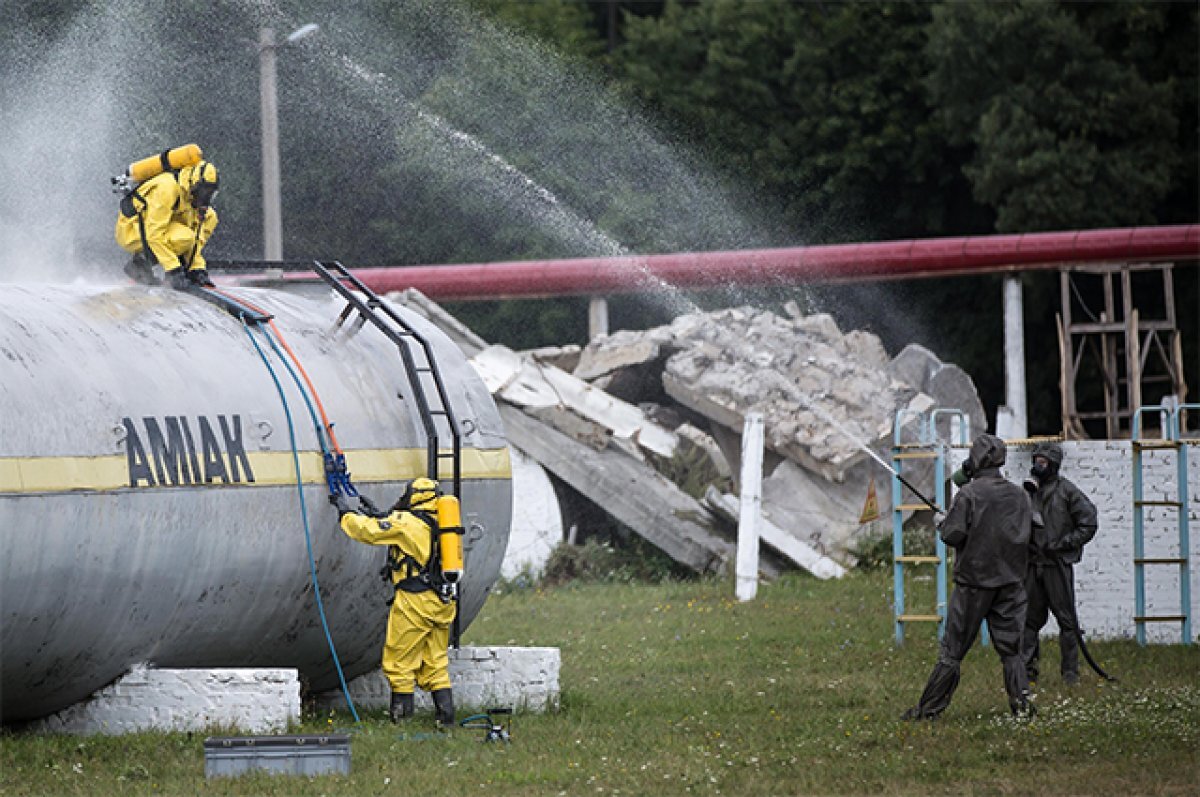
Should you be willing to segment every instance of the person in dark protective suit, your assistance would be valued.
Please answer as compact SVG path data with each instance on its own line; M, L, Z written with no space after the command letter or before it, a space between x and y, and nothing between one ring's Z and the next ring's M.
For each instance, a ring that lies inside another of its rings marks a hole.
M202 252L218 223L217 213L210 207L218 188L217 168L210 162L202 160L177 171L165 171L141 184L122 200L115 230L116 242L132 256L124 272L137 282L154 285L159 284L153 275L153 265L160 265L170 286L183 290L191 285L212 286Z
M368 544L389 546L388 564L394 592L382 655L382 668L391 688L390 717L394 723L412 716L414 711L414 684L431 693L435 708L435 719L439 726L450 726L454 720L452 686L448 670L449 629L455 617L457 605L439 590L436 566L431 568L437 531L438 483L432 479L418 478L411 481L397 504L380 518L369 503L339 495L330 499L339 510L339 527L351 538Z
M1053 442L1037 444L1033 454L1032 480L1026 483L1032 494L1035 511L1040 512L1043 525L1033 530L1025 585L1029 603L1024 630L1023 650L1027 678L1036 682L1039 672L1039 635L1052 611L1060 627L1061 671L1063 683L1076 684L1079 678L1079 629L1074 597L1073 565L1081 560L1083 546L1093 539L1098 529L1097 513L1094 505L1078 487L1059 473L1063 458L1063 447Z
M975 640L984 619L988 622L993 645L1001 660L1010 709L1014 714L1027 715L1033 711L1020 647L1026 612L1025 578L1031 523L1031 502L1023 489L1002 477L1000 467L1006 460L1006 446L1000 438L984 433L975 439L963 469L970 479L956 495L938 530L943 541L955 551L954 580L939 657L917 705L904 712L903 720L935 719L948 707L960 680L960 665Z

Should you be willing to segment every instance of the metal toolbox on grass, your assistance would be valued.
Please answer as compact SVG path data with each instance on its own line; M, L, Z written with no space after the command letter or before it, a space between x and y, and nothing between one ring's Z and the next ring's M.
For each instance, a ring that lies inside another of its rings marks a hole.
M269 773L312 776L330 774L350 774L350 755L349 734L332 734L327 735L288 735L241 737L209 737L204 740L206 777L236 776L256 771L265 771Z

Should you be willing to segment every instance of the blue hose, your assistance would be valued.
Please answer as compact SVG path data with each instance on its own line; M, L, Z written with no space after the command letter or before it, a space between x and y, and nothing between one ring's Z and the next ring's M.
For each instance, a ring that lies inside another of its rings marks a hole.
M314 406L300 378L275 341L274 336L269 329L260 324L258 324L259 331L263 333L274 352L283 363L305 402L318 439L318 443L324 455L331 454L324 428L318 419Z
M326 469L326 478L331 496L340 494L350 497L358 497L358 491L354 486L346 469L344 454L334 454L328 442L328 432L318 419L316 410L303 382L276 342L277 332L259 323L259 329L263 332L275 353L283 363L306 404L318 441L323 453Z
M281 383L274 368L270 363L264 351L253 335L244 317L240 319L251 342L267 368L276 387L284 409L287 421L304 529L312 583L317 606L322 626L345 699L356 723L361 722L351 697L329 628L323 604L316 570L310 530L303 488L303 482L292 415ZM280 352L270 336L258 323L259 331L264 334L274 350ZM301 390L306 402L308 402L308 396ZM291 373L291 368L284 359L285 364Z

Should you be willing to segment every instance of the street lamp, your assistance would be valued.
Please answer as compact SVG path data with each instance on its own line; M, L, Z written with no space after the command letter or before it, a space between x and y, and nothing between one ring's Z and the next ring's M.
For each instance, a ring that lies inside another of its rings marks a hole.
M282 232L277 97L276 86L276 50L299 41L316 32L320 28L317 24L309 23L295 30L280 43L275 42L273 29L267 28L261 29L259 41L261 117L264 244L264 259L268 261L282 261Z

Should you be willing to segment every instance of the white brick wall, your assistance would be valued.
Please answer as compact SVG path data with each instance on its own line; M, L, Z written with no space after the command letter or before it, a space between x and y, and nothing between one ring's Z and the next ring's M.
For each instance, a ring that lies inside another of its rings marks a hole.
M450 651L449 672L453 685L456 710L461 719L463 712L499 707L504 707L534 712L557 710L559 702L559 674L561 662L560 649L551 647L464 647ZM350 681L348 688L356 707L372 709L387 707L390 702L390 687L380 669ZM318 697L318 705L325 707L341 707L345 705L341 690L324 693ZM428 695L417 689L415 701L418 709L430 709L432 704Z
M35 732L117 735L145 730L180 731L202 731L215 728L236 730L253 734L284 731L300 718L300 687L297 669L158 669L139 665L117 681L85 700L33 724Z
M1135 630L1133 471L1132 447L1130 441L1074 441L1064 443L1063 475L1081 488L1097 507L1100 527L1094 540L1085 547L1081 563L1075 566L1077 606L1081 624L1089 638L1134 638ZM1200 592L1197 588L1200 536L1200 445L1187 445L1191 573L1191 612L1194 635L1200 634ZM1146 507L1144 518L1144 556L1179 557L1179 515L1174 507ZM1176 451L1160 450L1143 452L1143 500L1179 500ZM1179 568L1174 565L1145 565L1147 615L1180 614ZM1032 447L1010 447L1005 474L1018 483L1028 474ZM1174 644L1181 641L1181 623L1147 623L1147 640ZM1059 633L1052 617L1043 635Z

